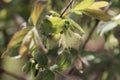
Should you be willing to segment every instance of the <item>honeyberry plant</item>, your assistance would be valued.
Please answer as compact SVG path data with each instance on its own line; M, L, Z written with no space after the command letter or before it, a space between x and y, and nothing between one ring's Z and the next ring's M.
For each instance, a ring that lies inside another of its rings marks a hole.
M66 7L63 9L61 13L57 13L57 12L53 10L49 10L42 20L41 16L42 17L43 17L43 13L42 13L45 9L46 8L49 1L45 0L35 0L33 5L34 5L29 19L27 25L21 25L23 26L22 29L21 29L14 34L7 47L7 50L3 53L3 57L7 55L14 58L19 58L23 56L28 55L30 56L29 61L27 61L25 65L23 67L23 71L27 73L31 72L33 76L35 79L33 80L55 80L55 74L60 74L60 72L64 71L71 67L74 67L81 72L82 72L83 67L82 65L83 63L80 56L82 51L82 49L80 49L80 47L84 41L83 35L84 37L85 32L80 25L75 22L71 17L71 16L73 13L80 16L86 15L94 18L100 20L106 21L110 21L110 16L107 15L101 8L107 7L109 3L105 1L99 1L95 2L95 0L82 0L76 5L74 5L75 0L70 0ZM50 56L53 56L53 53L55 55L56 59L55 61L51 61ZM78 68L76 64L76 63L81 62L81 66L80 64Z

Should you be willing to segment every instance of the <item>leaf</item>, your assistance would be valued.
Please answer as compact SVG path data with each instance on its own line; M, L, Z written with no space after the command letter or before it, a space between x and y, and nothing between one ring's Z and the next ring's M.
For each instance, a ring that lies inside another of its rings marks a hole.
M35 2L34 5L33 10L31 14L30 19L31 19L34 26L36 26L38 20L40 16L46 5L47 1L48 0L41 0L43 1L39 0Z
M74 13L78 15L82 15L82 12L78 11L74 11Z
M38 50L37 52L36 50L35 59L39 65L39 66L43 68L46 67L47 67L48 63L48 59L46 55L45 54L41 54Z
M27 73L31 70L32 64L29 60L28 62L25 62L27 63L23 66L22 71L26 73Z
M14 46L9 49L8 49L3 53L2 57L8 56L9 55L11 57L17 58L22 57L18 55L20 54L18 53L20 46L20 44L18 44Z
M21 30L17 32L16 32L10 41L7 48L9 49L10 48L16 45L17 44L21 43L25 36L30 30L32 28L26 28Z
M71 64L71 58L70 54L66 51L67 52L64 52L57 57L56 64L58 65L58 69L62 71L66 70L67 69L68 69Z
M72 9L76 11L77 10L83 10L87 8L93 4L94 0L84 0L74 8Z
M66 15L71 16L69 14L73 13L72 12L76 14L81 16L82 14L82 12L77 10L69 9L71 10L67 10L63 15L63 17L68 16Z
M116 28L118 24L117 23L113 21L105 22L102 21L98 24L97 33L99 33L100 37L101 36L105 33L115 28L115 26Z
M28 50L28 46L22 45L19 50L19 55L21 55L25 54Z
M11 55L9 56L13 57L18 55L18 51L25 36L30 30L32 28L25 28L15 33L9 43L7 47L7 50L3 53L3 57L5 55Z
M22 42L21 46L19 50L19 54L22 55L26 53L29 49L31 45L32 41L32 39L33 35L31 34L33 34L32 29L25 35L25 36Z
M44 71L39 73L39 74L36 78L35 80L55 80L55 76L53 72L50 70L46 70Z
M56 16L60 16L60 14L55 11L51 10L50 9L49 13Z
M93 9L97 9L102 8L108 6L109 3L105 1L97 1L99 2L95 2L90 6L87 8Z
M84 31L79 24L76 23L76 22L69 18L70 23L76 28L81 35L85 33Z
M106 21L110 21L111 17L110 19L110 16L109 16L102 11L97 9L86 9L82 12L84 12L84 14L89 15L87 16L93 17L100 20Z

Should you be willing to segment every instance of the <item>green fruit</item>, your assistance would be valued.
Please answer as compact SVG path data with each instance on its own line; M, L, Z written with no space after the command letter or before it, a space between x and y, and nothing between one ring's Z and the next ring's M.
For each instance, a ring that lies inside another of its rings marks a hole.
M55 33L59 33L63 30L64 24L64 20L59 17L53 17L43 20L42 25L42 29L41 29L44 34L47 35Z

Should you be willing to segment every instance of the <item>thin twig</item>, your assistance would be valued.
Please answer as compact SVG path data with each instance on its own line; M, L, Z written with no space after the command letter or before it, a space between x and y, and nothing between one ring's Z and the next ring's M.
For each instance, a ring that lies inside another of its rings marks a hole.
M2 68L0 68L0 73L4 73L18 80L28 80L24 78L15 74L11 73L7 71Z
M66 7L62 12L60 16L61 17L63 17L64 14L73 2L73 0L71 0Z
M82 47L82 49L85 49L86 44L87 44L94 32L100 21L101 20L97 20L96 18L95 23L89 34L84 43ZM104 10L104 12L107 12L110 7L112 4L111 0L109 4Z
M108 6L106 8L105 6L104 12L107 12L112 4L114 2L110 1Z
M94 32L96 28L99 23L100 20L96 20L98 19L94 20L96 21L94 25L89 34L84 43L82 47L82 49L85 49L85 47L91 37Z

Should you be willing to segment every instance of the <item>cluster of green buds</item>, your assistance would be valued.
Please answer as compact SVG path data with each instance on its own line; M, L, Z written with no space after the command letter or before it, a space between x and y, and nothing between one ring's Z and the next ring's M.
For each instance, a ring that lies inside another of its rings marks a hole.
M63 18L56 16L58 17L54 16L56 17L50 16L47 17L47 18L42 21L41 26L41 31L46 38L46 47L49 49L51 49L57 46L65 48L75 48L77 44L78 47L80 45L77 43L81 42L80 39L81 41L81 37L84 32L80 26L75 22L69 18L67 17Z

